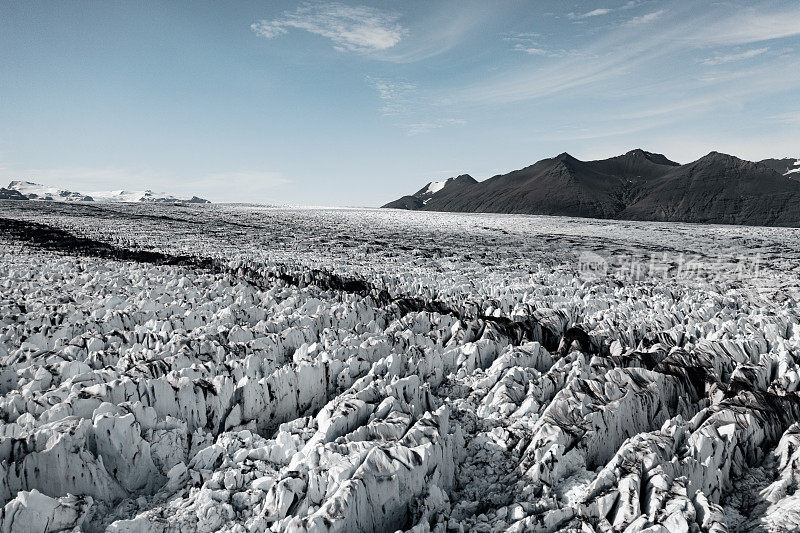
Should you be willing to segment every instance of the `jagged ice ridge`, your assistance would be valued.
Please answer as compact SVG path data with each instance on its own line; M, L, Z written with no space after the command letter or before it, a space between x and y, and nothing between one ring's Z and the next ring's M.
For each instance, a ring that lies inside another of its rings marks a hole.
M800 398L797 236L789 230L760 228L362 210L318 210L212 206L108 205L99 210L71 204L0 202L0 427L0 530L175 531L672 531L795 530L800 524L796 490L800 472ZM669 263L694 250L703 250L702 266L690 278L623 275L612 267L620 253L642 261L657 254ZM607 274L589 277L575 258L587 250L611 259ZM759 275L731 276L743 258L729 253L761 255Z

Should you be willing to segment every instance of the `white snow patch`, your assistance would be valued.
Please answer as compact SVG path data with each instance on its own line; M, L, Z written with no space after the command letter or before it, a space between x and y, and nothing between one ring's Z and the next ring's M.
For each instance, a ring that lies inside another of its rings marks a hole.
M113 202L158 202L189 201L190 197L179 197L163 193L156 193L150 190L133 191L129 190L95 191L85 193L67 190L26 181L11 181L7 188L16 190L28 198L70 202L81 201Z
M119 190L113 191L97 191L86 193L96 201L119 202L135 202L152 201L158 199L168 201L179 201L183 199L174 196L161 193L155 193L150 190L139 191Z
M434 194L438 192L443 189L446 185L452 178L446 180L440 181L431 182L426 190L426 194Z
M54 200L70 200L74 201L79 199L77 196L84 197L79 193L26 181L11 181L7 188L15 190L28 197L35 195L34 198L39 198L43 199L50 198Z

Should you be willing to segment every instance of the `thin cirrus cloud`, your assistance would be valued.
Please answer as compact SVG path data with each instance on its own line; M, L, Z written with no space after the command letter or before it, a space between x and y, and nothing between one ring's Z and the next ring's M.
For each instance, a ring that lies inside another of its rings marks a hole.
M739 107L752 98L764 95L786 83L797 85L800 81L800 76L790 80L783 74L767 66L748 71L746 78L753 81L749 83L731 83L726 79L707 87L702 91L658 104L634 100L630 101L611 118L606 114L599 114L578 124L593 123L593 127L580 128L572 124L561 131L548 129L540 131L534 141L559 141L594 140L618 137L660 128L683 121L688 116L694 116L717 105L722 101L733 107ZM784 150L782 146L791 145L792 137L777 140L765 138L751 141L748 151L730 150L738 154L755 153L789 153L795 150ZM768 117L772 121L788 125L800 123L800 112L790 112ZM695 154L683 160L688 161L699 155L690 148L685 147L673 153ZM796 62L787 65L789 70L800 72L800 63ZM669 85L668 92L677 92L681 88Z
M549 55L550 52L542 48L538 48L534 46L526 46L523 44L519 43L514 46L514 50L525 53L529 55Z
M644 23L633 25L623 25L596 41L561 56L535 70L527 68L506 73L459 91L450 98L454 101L508 103L539 98L612 79L618 79L638 64L650 61L657 55L666 53L669 49L676 46L683 29L655 31Z
M402 81L396 81L385 78L366 76L364 80L375 88L382 103L381 108L381 114L385 116L398 116L407 113L410 97L416 90L416 85Z
M606 15L612 12L614 10L610 8L598 8L581 14L577 14L573 12L569 13L567 16L572 19L582 19Z
M442 118L430 121L405 124L404 127L408 135L415 135L428 132L443 127L453 125L463 125L467 123L465 120L457 118Z
M742 52L723 55L719 55L701 60L701 63L708 65L718 65L731 62L749 59L761 55L768 51L768 48L761 48L757 49L753 49Z
M632 9L638 5L634 0L630 0L625 4L617 8L599 8L583 13L577 13L571 12L566 15L570 19L577 20L590 18L607 15L615 11Z
M409 38L405 38L397 45L388 50L382 51L378 57L382 60L405 64L417 62L434 57L452 50L476 33L476 30L492 11L491 7L479 2L458 2L458 10L449 9L450 4L443 2L439 4L430 3L433 7L425 16L415 21L413 29L413 36L408 32Z
M800 35L800 9L789 10L766 13L760 10L748 9L739 12L736 16L714 22L708 26L703 34L695 37L694 41L712 45L740 45Z
M697 57L704 48L717 47L724 44L739 45L758 40L764 40L800 34L800 24L789 24L780 20L800 21L800 9L780 12L737 10L722 14L718 11L708 11L702 16L678 2L658 10L639 15L621 24L612 26L596 39L579 48L551 57L547 62L533 68L529 65L505 71L473 85L452 91L446 98L451 102L503 104L537 99L557 94L564 95L601 84L609 91L628 90L644 82L644 78L631 75L641 69L664 68L665 62L677 57L693 57L693 62L707 58L712 64L745 59L752 54L764 54L760 48L746 52L721 50L716 56L709 56L708 51ZM785 90L788 84L798 84L800 76L790 75L776 63L766 65L767 73L776 68L786 81L771 90ZM676 93L663 90L674 78L663 81L659 90L667 98ZM679 89L690 90L684 77ZM784 64L792 58L774 58ZM747 84L754 85L757 80L747 80ZM772 24L770 32L764 29Z
M664 8L660 10L655 11L630 19L627 23L633 25L642 24L647 24L652 22L658 19L663 16L665 12Z
M530 55L546 56L551 55L557 55L561 52L558 52L546 49L540 46L541 35L537 33L527 32L510 34L502 39L505 41L513 43L513 50Z
M380 112L383 116L394 118L399 126L409 135L415 135L429 132L443 127L466 124L465 120L448 116L444 117L436 117L437 110L433 109L418 93L416 85L403 81L398 81L380 77L366 76L365 81L374 87L381 102Z
M349 6L337 3L330 4L305 4L292 11L285 12L281 17L271 20L262 20L252 24L251 29L260 36L269 39L275 38L287 33L292 29L303 30L330 39L337 50L364 53L376 52L389 49L397 45L409 31L398 23L399 15L392 13L387 13L371 7L363 6Z
M800 111L795 111L791 112L783 113L769 117L778 122L789 125L800 125Z

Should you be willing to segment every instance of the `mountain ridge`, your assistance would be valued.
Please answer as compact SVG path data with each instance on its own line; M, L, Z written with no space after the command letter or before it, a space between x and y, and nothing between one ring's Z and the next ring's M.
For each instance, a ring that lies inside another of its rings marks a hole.
M444 187L431 193L430 184L414 194L402 197L381 207L431 211L553 215L596 218L759 225L800 226L800 161L789 158L752 162L714 151L690 163L680 164L663 155L638 148L607 159L582 161L565 152L515 171L493 176L483 181L462 182L458 186Z
M1 189L0 199L61 201L66 202L139 202L162 203L170 202L191 203L210 203L208 200L194 196L188 198L156 193L149 189L142 191L125 190L101 191L82 193L43 185L29 181L21 180L12 180L6 188Z

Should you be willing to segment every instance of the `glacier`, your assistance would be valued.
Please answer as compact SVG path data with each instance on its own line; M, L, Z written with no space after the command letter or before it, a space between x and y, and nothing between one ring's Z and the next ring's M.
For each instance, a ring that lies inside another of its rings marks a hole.
M549 217L227 205L104 204L0 202L0 531L438 532L617 531L788 531L800 528L800 367L800 269L800 237L792 229L633 222ZM580 256L589 252L609 263L604 271L581 269ZM688 273L678 275L685 257L695 258ZM658 260L660 270L636 271L630 264L651 266Z

